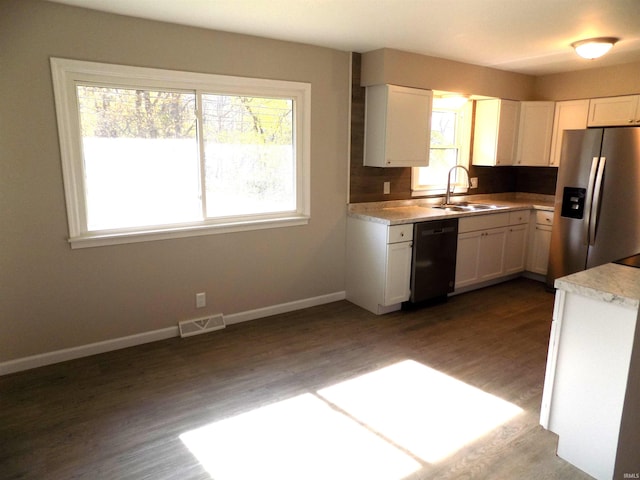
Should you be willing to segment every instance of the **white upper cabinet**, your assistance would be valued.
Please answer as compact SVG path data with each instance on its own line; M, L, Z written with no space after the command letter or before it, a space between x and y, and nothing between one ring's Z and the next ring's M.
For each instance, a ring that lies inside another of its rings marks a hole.
M551 140L551 150L549 160L549 165L558 167L560 163L563 134L564 130L577 129L585 129L587 126L587 121L589 113L589 99L577 100L556 102L553 126L553 132Z
M546 101L524 101L520 103L520 111L517 146L516 160L515 165L522 166L549 166L549 155L552 135L555 103Z
M432 91L391 85L375 85L366 88L364 165L375 167L411 167L428 166L430 141L432 101L433 96Z
M518 121L519 102L499 99L489 99L487 100L477 100L476 105L473 150L473 165L486 166L509 165L513 163Z
M592 127L601 126L627 126L640 125L640 95L599 98L590 99L588 126Z

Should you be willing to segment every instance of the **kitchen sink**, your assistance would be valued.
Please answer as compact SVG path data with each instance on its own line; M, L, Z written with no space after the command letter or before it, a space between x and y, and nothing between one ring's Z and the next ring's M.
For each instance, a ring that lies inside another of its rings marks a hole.
M488 204L465 202L460 202L451 204L434 206L433 208L442 209L447 211L462 212L470 212L486 210L491 210L500 209L505 207L492 204Z

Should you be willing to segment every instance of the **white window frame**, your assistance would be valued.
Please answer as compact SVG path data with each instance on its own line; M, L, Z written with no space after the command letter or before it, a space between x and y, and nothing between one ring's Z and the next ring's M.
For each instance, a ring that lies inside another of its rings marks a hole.
M463 107L459 108L433 107L431 112L440 111L457 111L462 113L457 117L456 133L457 145L445 146L441 148L447 148L458 147L458 153L457 164L468 168L470 161L470 149L473 107L473 101L467 101ZM419 169L424 167L412 167L411 184L412 196L420 196L439 195L446 194L446 180L441 184L420 184L418 180L419 178ZM458 193L467 191L466 175L462 182L452 183L452 191Z
M69 59L50 58L60 143L61 157L69 231L69 241L72 248L78 248L211 234L303 225L308 224L310 217L310 151L311 87L309 83L218 75L81 61ZM88 231L87 224L82 144L76 85L86 82L109 86L187 90L196 93L200 92L235 95L258 96L293 99L294 108L294 140L296 179L296 210L290 212L207 219L197 222L156 226L146 226L104 231Z

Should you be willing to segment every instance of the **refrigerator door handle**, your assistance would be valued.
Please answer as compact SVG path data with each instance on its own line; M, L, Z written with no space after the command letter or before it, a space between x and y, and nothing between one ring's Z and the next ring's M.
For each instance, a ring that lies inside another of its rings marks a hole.
M594 187L593 198L593 204L591 208L589 223L589 244L592 245L595 243L595 239L599 208L600 204L601 188L606 162L606 158L601 156L598 168Z
M583 241L584 245L590 245L590 240L589 235L590 231L589 227L591 218L592 207L592 203L596 178L596 174L598 169L598 165L599 157L593 157L592 162L587 189L585 201L585 210L582 224L583 234Z

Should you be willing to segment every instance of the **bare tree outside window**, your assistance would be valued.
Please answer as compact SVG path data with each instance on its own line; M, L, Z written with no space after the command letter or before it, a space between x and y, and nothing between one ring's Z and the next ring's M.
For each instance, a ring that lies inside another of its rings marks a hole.
M218 217L283 211L295 209L295 180L293 130L293 103L291 99L266 98L153 90L114 88L87 85L77 87L86 174L88 228L97 230L132 226L195 221L203 216L202 202L205 198L204 217ZM204 155L204 193L199 162L196 113L197 102L201 102Z

